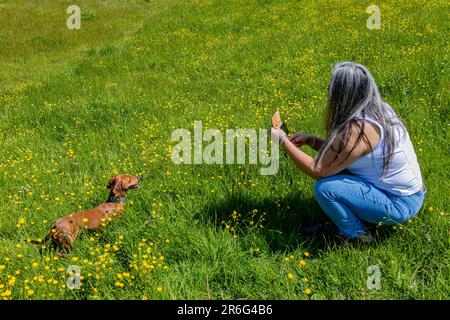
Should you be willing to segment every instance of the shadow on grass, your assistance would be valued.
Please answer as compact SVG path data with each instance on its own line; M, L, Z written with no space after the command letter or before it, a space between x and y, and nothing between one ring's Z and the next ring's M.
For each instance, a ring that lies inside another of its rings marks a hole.
M271 251L276 252L292 251L300 247L305 250L325 252L336 249L345 244L355 246L359 245L343 241L338 235L338 229L323 212L313 197L305 197L301 192L294 192L279 198L259 198L239 192L235 192L220 200L209 203L196 218L204 219L219 228L223 228L227 225L238 225L235 231L238 236L245 236L254 231L263 236ZM375 238L375 245L391 235L393 231L391 227L386 226L366 225ZM305 227L317 224L327 225L326 231L309 234L304 234ZM255 222L262 213L266 213L262 222L263 228L258 228ZM231 214L235 211L241 214L238 224ZM254 208L259 213L255 216L251 214ZM254 221L254 225L250 225L249 221Z
M240 192L235 192L222 199L208 204L202 211L197 218L201 219L205 219L220 228L224 228L227 224L233 226L239 225L236 229L236 233L241 236L245 236L252 232L256 232L263 236L272 251L278 251L293 250L301 245L304 247L305 240L300 237L301 228L303 224L327 220L314 198L306 197L302 194L298 192L292 193L282 197L264 198L260 198ZM237 219L233 219L232 214L235 211L242 215ZM257 214L251 215L256 208ZM263 227L258 227L261 223Z

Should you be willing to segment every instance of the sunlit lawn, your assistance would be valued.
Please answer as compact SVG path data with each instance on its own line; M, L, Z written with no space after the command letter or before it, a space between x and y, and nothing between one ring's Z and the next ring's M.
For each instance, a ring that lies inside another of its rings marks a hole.
M366 9L372 1L117 1L78 1L82 14L81 30L68 30L65 25L67 1L10 1L0 3L0 142L0 295L5 299L204 299L210 294L213 299L447 299L449 290L449 140L448 9L447 1L378 1L382 14L382 29L368 30ZM420 214L402 227L379 227L376 244L366 247L302 240L298 234L303 223L326 219L312 195L313 180L299 172L283 154L278 174L261 177L258 165L175 165L171 160L171 131L180 128L193 129L194 120L202 120L204 128L268 128L272 113L278 108L293 130L324 136L323 123L327 87L333 63L350 59L366 65L373 73L385 99L394 107L409 129L429 192ZM27 240L43 238L57 218L78 210L92 208L106 199L108 191L105 187L110 177L121 172L145 176L141 189L129 192L126 215L95 233L84 233L64 260L55 251L30 244ZM82 277L80 290L66 288L67 266L79 265ZM366 285L368 266L379 265L381 272L381 290L369 290Z

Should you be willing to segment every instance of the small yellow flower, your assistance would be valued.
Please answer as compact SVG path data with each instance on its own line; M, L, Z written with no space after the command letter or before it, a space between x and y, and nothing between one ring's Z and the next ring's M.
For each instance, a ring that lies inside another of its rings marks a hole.
M287 277L288 277L289 280L293 280L295 277L292 273L288 273Z
M30 288L27 292L28 295L33 295L35 291L31 289Z
M433 207L430 207L428 208L429 212L433 212L434 208L433 210Z
M306 261L302 259L302 260L299 261L299 263L301 266L305 266L306 265Z
M71 149L69 149L66 153L69 158L70 156L70 158L74 156L75 152Z
M38 267L38 263L37 262L33 262L32 265L33 269L34 268Z
M4 265L0 265L0 271L5 269L7 267Z
M309 257L310 255L310 253L306 252L304 252L304 256L306 257Z
M78 257L72 257L72 261L75 262L79 261L78 260Z
M156 287L157 292L161 293L163 290L163 288L162 287L158 287L157 289Z
M13 278L12 276L8 282L9 286L14 286L14 285L16 281L16 277L13 276Z
M7 290L1 294L1 296L6 298L11 296L12 293L11 290Z
M118 281L114 283L116 284L115 285L118 287L122 288L124 285L124 283Z
M311 289L309 288L308 287L305 291L306 294L309 295L311 294Z

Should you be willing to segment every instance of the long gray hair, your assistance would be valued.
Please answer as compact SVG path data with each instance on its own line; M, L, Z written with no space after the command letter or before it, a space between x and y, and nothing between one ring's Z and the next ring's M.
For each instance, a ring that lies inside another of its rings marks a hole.
M392 157L395 144L395 130L399 129L404 130L405 128L401 121L390 106L383 101L378 88L371 74L367 68L360 64L351 61L340 63L335 65L328 91L328 106L325 124L327 135L327 140L319 151L314 163L316 166L330 148L336 151L336 156L332 163L336 161L339 155L347 145L349 140L352 127L359 130L358 138L348 155L355 149L358 144L362 141L373 151L368 139L364 133L365 119L368 116L376 121L383 127L384 133L383 156L383 170L382 175L385 175L389 168L389 163Z

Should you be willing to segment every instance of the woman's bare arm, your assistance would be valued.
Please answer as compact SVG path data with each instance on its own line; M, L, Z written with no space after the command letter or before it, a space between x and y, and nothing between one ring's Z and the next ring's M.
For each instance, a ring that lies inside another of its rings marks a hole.
M316 151L319 151L322 147L326 141L324 139L314 136L309 136L307 143L309 147L310 147Z
M302 133L296 133L290 137L289 138L290 141L294 143L297 147L300 147L306 144L307 145L313 149L317 151L320 149L325 142L325 140L314 136Z
M370 150L364 143L360 143L354 148L359 133L357 129L353 129L346 146L338 155L334 150L337 148L330 148L324 155L320 162L314 167L314 159L310 156L298 149L296 145L288 138L283 139L283 148L292 159L297 167L312 178L318 179L334 175L342 171L351 164L363 155L369 152ZM375 146L379 141L380 137L370 125L366 127L365 132L372 146Z

